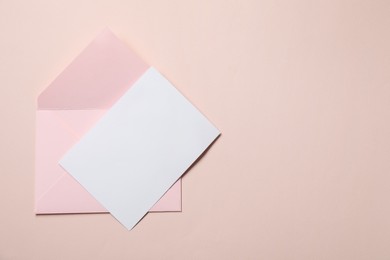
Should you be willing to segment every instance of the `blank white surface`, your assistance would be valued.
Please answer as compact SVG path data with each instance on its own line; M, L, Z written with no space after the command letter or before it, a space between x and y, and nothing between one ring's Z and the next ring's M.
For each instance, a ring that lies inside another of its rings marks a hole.
M119 221L129 229L133 228L146 213L215 139L219 134L218 130L154 68L150 68L141 77L89 132L61 159L60 164L82 185Z

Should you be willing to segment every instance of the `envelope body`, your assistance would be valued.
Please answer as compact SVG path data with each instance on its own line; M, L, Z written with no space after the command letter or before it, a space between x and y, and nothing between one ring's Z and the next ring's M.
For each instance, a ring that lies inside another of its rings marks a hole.
M58 163L62 156L88 132L100 119L106 112L138 79L150 66L113 35L109 30L105 30L92 42L71 63L38 97L36 117L35 210L36 214L87 213L106 212L108 211L70 175ZM181 211L181 180L179 179L149 211Z

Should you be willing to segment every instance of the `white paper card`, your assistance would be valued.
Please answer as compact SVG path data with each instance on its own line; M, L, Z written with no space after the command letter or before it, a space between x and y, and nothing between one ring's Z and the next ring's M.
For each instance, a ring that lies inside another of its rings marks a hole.
M60 164L69 173L83 186L120 222L129 229L133 228L150 209L217 137L220 133L192 104L173 87L169 81L153 68L149 68L140 78L82 139L61 159Z

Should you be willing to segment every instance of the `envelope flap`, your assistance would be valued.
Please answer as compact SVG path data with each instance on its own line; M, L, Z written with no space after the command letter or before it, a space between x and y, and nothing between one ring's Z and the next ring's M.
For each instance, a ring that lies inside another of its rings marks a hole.
M106 29L79 54L73 61L38 97L38 109L69 109L73 110L82 109L106 109L112 106L125 92L149 67L146 63L126 46L115 36L107 29Z

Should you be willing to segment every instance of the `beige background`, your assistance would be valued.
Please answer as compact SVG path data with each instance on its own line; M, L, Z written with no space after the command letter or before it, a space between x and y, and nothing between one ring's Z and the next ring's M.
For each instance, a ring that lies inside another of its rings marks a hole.
M28 1L0 0L0 145L0 259L277 259L390 259L390 29L390 1L302 0L206 0L182 1L140 0L136 1L104 0ZM130 233L108 214L93 215L35 216L33 210L35 98L105 25L109 27L123 40L164 74L222 130L223 135L201 161L185 176L183 184L183 213L150 214Z

